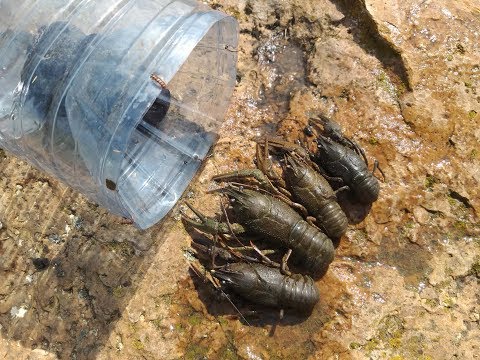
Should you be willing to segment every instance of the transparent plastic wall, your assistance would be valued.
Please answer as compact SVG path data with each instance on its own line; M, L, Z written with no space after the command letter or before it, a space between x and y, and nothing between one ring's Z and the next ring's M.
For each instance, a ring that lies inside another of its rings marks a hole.
M132 219L140 228L147 228L163 218L177 201L193 177L216 139L215 131L221 123L235 84L237 54L231 50L237 46L238 30L236 20L193 1L107 0L0 0L0 146L25 159L34 165L58 178L116 214Z

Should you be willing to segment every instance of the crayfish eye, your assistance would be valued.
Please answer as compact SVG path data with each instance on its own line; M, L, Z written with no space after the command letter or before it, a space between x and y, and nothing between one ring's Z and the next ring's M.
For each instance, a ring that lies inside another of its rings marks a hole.
M309 126L306 126L303 130L303 131L306 136L310 136L310 137L314 136L314 133L313 128L310 124Z

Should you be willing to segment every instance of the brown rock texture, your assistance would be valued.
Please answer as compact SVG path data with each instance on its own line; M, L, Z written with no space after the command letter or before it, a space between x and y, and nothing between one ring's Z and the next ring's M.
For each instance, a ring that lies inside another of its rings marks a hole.
M287 313L281 322L274 311L262 311L242 321L229 303L189 271L184 249L191 241L175 209L169 220L146 231L138 230L10 154L0 153L0 357L11 359L392 359L477 359L480 353L480 226L477 215L480 210L480 5L474 0L398 0L212 1L206 3L237 18L241 26L237 87L215 148L185 197L208 215L220 214L219 198L205 192L211 188L211 175L253 166L255 140L264 135L279 135L293 141L298 138L310 115L322 113L335 119L364 148L371 163L378 158L386 175L380 197L365 220L348 228L327 275L318 282L322 300L307 320ZM32 259L49 259L46 269L35 268Z

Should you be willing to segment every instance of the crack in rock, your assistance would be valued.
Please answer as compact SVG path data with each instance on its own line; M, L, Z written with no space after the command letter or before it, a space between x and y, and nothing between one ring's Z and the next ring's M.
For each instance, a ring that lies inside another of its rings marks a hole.
M412 91L411 74L399 48L383 36L379 30L376 22L369 11L364 0L332 0L332 3L336 6L338 10L344 14L345 18L336 22L342 24L350 29L355 41L367 52L372 54L381 62L383 66L393 78L393 81L408 91Z

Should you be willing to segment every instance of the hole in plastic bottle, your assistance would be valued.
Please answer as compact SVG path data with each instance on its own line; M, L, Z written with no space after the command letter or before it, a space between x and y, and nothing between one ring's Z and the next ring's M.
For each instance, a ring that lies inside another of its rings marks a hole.
M107 189L114 191L116 190L117 186L115 182L109 179L106 179L106 185Z

